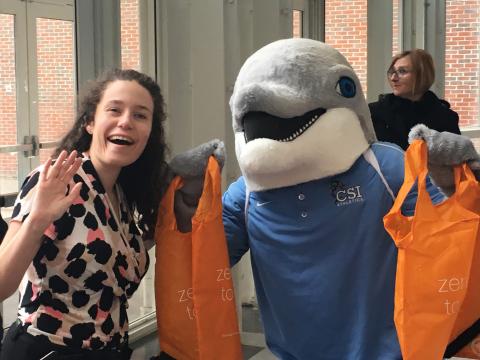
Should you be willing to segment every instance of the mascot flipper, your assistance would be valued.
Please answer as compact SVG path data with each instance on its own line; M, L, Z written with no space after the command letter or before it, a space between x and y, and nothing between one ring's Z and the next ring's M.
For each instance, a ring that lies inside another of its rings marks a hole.
M436 185L440 187L445 194L450 195L454 192L455 186L452 166L467 162L475 175L478 181L480 177L480 158L475 149L473 144L469 138L459 135L446 132L440 132L427 128L424 124L419 124L412 128L409 134L409 143L417 139L424 140L428 148L428 161L429 173Z

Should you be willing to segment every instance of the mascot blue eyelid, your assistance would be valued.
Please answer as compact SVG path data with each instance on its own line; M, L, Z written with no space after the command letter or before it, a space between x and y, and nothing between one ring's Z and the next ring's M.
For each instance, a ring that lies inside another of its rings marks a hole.
M268 347L279 359L292 360L340 359L347 360L393 360L402 358L393 318L397 250L393 241L384 228L383 218L391 208L404 179L404 151L394 144L377 142L366 101L358 78L347 60L336 50L322 42L306 39L285 39L266 45L246 60L238 75L230 102L237 159L243 176L229 186L223 197L223 219L232 267L249 249L258 301ZM480 162L471 142L463 136L436 132L421 125L411 132L412 138L422 138L427 142L430 175L446 194L451 193L453 184L452 166L468 160L479 176ZM172 161L172 171L190 176L190 168L202 168L209 150L220 152L217 140ZM446 197L430 180L426 185L433 201L437 204ZM403 212L411 215L415 209L416 192L414 188L404 203ZM204 158L195 166L188 163L190 159Z

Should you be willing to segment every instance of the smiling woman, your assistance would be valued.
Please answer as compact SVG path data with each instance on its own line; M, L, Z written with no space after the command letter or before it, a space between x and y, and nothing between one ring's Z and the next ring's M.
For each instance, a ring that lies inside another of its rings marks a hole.
M158 86L151 78L133 70L114 70L92 84L81 100L78 118L55 152L56 161L49 160L31 173L24 183L15 204L9 229L0 250L0 299L10 295L20 283L21 299L17 319L7 333L0 359L38 359L50 353L79 356L83 359L101 358L110 359L129 359L127 301L134 293L147 270L149 262L147 248L142 239L150 238L155 227L159 190L165 181L165 156L163 99Z
M87 152L104 185L107 194L112 194L114 184L122 168L131 164L142 154L149 138L152 126L153 106L153 101L147 90L138 83L134 81L119 80L112 83L105 89L102 99L98 105L93 118L89 120L85 128L92 137L91 145Z

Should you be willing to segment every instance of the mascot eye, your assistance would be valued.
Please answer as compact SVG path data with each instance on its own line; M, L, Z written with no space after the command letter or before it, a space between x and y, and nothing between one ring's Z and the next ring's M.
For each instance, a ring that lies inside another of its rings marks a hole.
M338 82L336 86L336 90L339 94L343 96L343 97L350 98L354 97L356 94L356 88L355 83L351 78L347 77L341 77Z

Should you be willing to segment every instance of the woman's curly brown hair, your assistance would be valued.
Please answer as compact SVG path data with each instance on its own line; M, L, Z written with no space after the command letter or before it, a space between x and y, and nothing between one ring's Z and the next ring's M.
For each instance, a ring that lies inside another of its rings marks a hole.
M153 111L151 132L145 148L140 157L132 164L122 169L117 180L125 194L128 204L136 216L137 223L144 235L145 239L152 237L156 226L157 211L162 189L166 186L167 166L165 159L168 151L165 141L165 136L163 124L165 120L164 102L159 85L150 77L134 70L127 70L115 69L105 73L102 77L92 82L81 95L76 120L73 126L64 137L54 152L55 157L63 150L70 152L74 150L81 153L89 150L93 136L86 131L86 125L93 121L97 106L101 100L105 90L110 83L120 80L127 81L135 81L149 92L152 98L154 107Z

